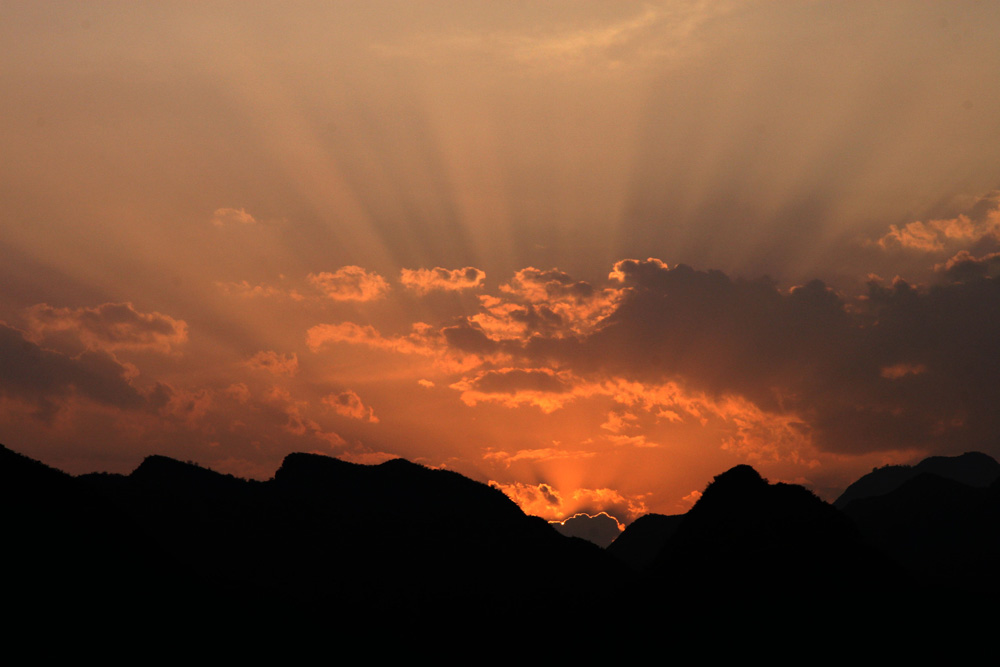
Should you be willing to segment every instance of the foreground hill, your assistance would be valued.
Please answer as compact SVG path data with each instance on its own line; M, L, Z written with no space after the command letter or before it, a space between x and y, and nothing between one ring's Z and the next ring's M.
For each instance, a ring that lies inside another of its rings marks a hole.
M368 467L310 454L290 454L270 482L246 481L160 456L149 457L130 475L91 474L74 478L4 449L0 453L2 499L7 510L6 538L16 556L7 562L7 580L18 582L7 602L39 614L51 614L51 600L59 600L57 613L65 619L86 620L96 600L117 624L166 622L182 608L184 617L217 624L309 622L335 613L340 631L366 632L380 626L417 629L435 623L472 631L529 606L580 598L579 578L585 577L599 590L610 591L625 569L596 545L560 535L541 518L527 516L500 491L448 471L432 470L399 459Z
M247 481L161 456L150 456L130 475L93 474L73 477L0 447L0 500L4 509L5 603L17 612L9 637L26 628L74 628L89 637L147 634L213 641L232 635L279 638L306 635L356 643L389 636L535 647L550 637L573 635L595 623L627 633L642 645L668 637L677 642L715 642L718 634L756 640L778 629L802 643L848 639L847 628L878 627L881 633L941 631L988 618L975 609L998 590L991 569L997 558L998 488L978 489L936 476L920 476L889 494L851 503L846 514L797 485L770 484L749 466L738 466L716 477L687 515L639 519L606 551L584 540L559 535L545 520L527 516L501 492L450 471L432 470L400 459L368 467L312 454L290 454L269 482ZM957 579L941 574L963 566L973 575Z

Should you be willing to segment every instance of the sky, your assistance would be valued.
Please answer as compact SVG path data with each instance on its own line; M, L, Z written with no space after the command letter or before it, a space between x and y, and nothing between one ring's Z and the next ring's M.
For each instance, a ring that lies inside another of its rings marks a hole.
M771 480L802 483L828 501L872 467L978 450L1000 457L1000 48L1000 5L991 2L715 1L395 2L41 2L0 3L0 443L69 472L130 472L148 454L159 453L244 477L268 479L289 452L310 451L366 464L402 457L497 485L530 513L554 520L604 510L624 524L646 512L683 513L717 473L747 462Z

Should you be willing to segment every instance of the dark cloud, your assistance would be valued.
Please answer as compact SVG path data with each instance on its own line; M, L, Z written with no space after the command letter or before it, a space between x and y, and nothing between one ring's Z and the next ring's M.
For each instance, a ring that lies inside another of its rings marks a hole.
M610 276L625 286L625 296L600 329L582 340L539 339L521 349L526 366L533 356L551 361L581 377L623 377L652 382L678 379L690 388L714 396L739 395L772 414L796 414L815 444L825 451L856 452L919 448L936 451L995 450L1000 432L1000 382L1000 283L982 271L965 270L964 279L921 288L899 280L889 285L874 280L864 298L848 300L817 280L784 292L769 280L739 281L717 271L701 271L682 265L670 268L657 260L619 262ZM508 371L481 375L477 385L480 390L507 391L533 384L536 390L558 391L559 376L532 371ZM972 260L964 257L949 270ZM985 257L978 266L996 261Z
M25 338L22 332L0 323L0 395L29 402L41 419L48 421L57 413L63 401L72 396L80 396L105 405L129 409L143 407L146 398L129 383L128 378L135 373L134 369L120 363L105 351L86 351L74 357L43 348Z
M585 513L578 513L563 521L554 521L550 522L556 530L565 535L573 537L578 537L595 543L602 547L607 547L622 533L618 520L604 512L600 512L596 516Z
M417 294L426 294L434 290L451 291L458 291L482 287L485 277L485 271L472 267L451 270L439 267L432 269L418 269L414 270L402 269L401 274L401 282L406 288L414 290Z
M479 327L467 322L463 322L453 326L442 328L441 332L450 347L464 352L487 355L497 351L498 344L487 336Z
M27 310L29 333L36 342L52 339L76 341L85 348L95 350L150 350L167 353L174 347L187 341L187 326L185 322L157 312L145 313L137 311L131 303L106 303L93 308L57 308L44 304L36 305Z
M946 262L936 265L935 269L943 274L949 280L955 282L965 282L989 277L994 278L1000 277L1000 252L989 253L981 257L974 257L969 251L961 251Z

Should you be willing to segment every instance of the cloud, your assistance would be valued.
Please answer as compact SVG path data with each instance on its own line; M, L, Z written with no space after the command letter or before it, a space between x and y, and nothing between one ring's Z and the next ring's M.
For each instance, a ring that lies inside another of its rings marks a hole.
M926 222L914 221L901 226L891 225L889 231L873 243L884 249L900 247L927 252L939 252L963 242L970 244L987 238L1000 242L1000 207L996 198L989 200L994 206L976 219L964 214L951 219L931 220Z
M605 390L635 415L637 409L712 422L719 419L728 431L722 442L725 448L749 459L814 465L817 452L857 453L924 450L959 452L977 448L996 449L995 433L1000 432L1000 417L992 407L1000 402L1000 388L992 378L1000 375L1000 283L987 275L920 288L899 279L888 286L874 280L861 298L849 299L816 280L783 292L771 280L735 280L718 271L703 271L650 259L618 261L610 277L627 290L616 310L590 335L575 342L552 340L523 350L571 372L579 383L593 383L602 376L615 379ZM899 365L924 371L893 378Z
M702 492L694 489L691 493L683 497L682 501L686 506L690 507L697 503L697 502L702 496Z
M472 407L481 402L495 402L508 407L518 407L522 405L531 405L539 408L546 413L553 412L577 397L573 379L570 374L557 372L547 368L526 369L516 368L483 371L472 377L453 383L451 387L461 392L461 400Z
M547 482L533 485L520 482L504 483L491 480L488 484L502 491L516 503L527 514L543 517L551 521L560 520L577 513L585 513L596 516L602 512L630 521L649 512L644 495L626 495L609 488L577 488L567 495L560 492Z
M168 353L176 346L185 343L188 338L186 322L157 312L143 313L136 310L131 303L106 303L94 308L55 308L46 304L38 304L28 309L26 315L29 336L36 342L56 336L63 338L75 339L87 349L112 351L121 350L141 350Z
M193 389L177 388L164 383L158 383L150 398L152 404L156 405L161 416L180 421L185 423L190 427L194 427L196 423L205 418L213 406L214 401L212 392L206 389Z
M500 490L513 500L526 514L548 518L561 518L566 515L561 511L562 499L558 492L550 485L543 483L532 485L519 482L503 483L490 480L489 485Z
M229 208L219 208L214 213L212 219L212 224L218 227L234 225L252 225L257 224L257 220L251 215L243 209Z
M962 282L987 278L1000 278L1000 252L989 253L980 257L974 257L968 250L962 250L945 262L936 264L934 268L936 272L942 273L949 280L955 282Z
M612 411L608 413L608 418L600 427L604 429L616 434L620 433L624 430L634 427L637 420L636 415L628 412Z
M274 387L265 395L265 402L281 411L287 419L284 425L285 431L294 435L315 437L334 447L341 447L348 443L337 433L325 430L318 422L308 416L309 408L308 402L294 398L288 390L280 387Z
M237 296L245 298L254 298L265 297L269 298L278 297L287 297L297 301L303 301L305 297L295 289L287 289L262 283L260 284L252 284L245 280L236 282L215 282L216 286L220 288L227 296Z
M68 398L76 396L104 405L124 409L140 409L146 405L146 397L129 382L137 373L134 367L119 362L108 352L101 350L87 350L73 357L40 347L22 332L0 322L0 395L26 402L34 414L44 421L51 421Z
M486 460L501 463L507 467L518 461L548 461L564 459L572 459L589 458L596 456L594 452L575 450L568 450L555 447L551 448L523 449L512 454L501 450L489 450L482 456Z
M556 269L544 270L528 267L517 272L512 280L499 288L504 297L481 296L482 311L468 319L492 340L526 340L536 335L558 338L591 334L615 310L622 294L620 290L609 288L597 290L586 282L573 280L569 275Z
M390 288L388 282L377 273L369 272L359 266L345 266L332 273L328 272L311 273L306 277L311 283L329 298L338 301L357 301L362 302L375 300L381 298Z
M333 408L336 413L354 419L376 423L379 421L372 408L363 404L358 394L351 390L347 390L338 394L331 394L326 396L322 399L323 403Z
M401 274L401 282L406 288L414 291L418 294L423 295L435 290L452 291L481 288L485 279L485 272L479 269L468 267L452 270L439 267L432 269L418 269L414 270L402 269Z
M406 354L433 355L436 351L429 335L430 326L422 323L413 324L413 333L406 336L385 337L373 327L369 325L361 325L351 322L345 322L338 324L319 324L307 329L306 343L311 351L318 352L324 345L335 343L345 343L392 351Z
M263 350L258 352L249 359L242 363L243 365L255 370L265 370L275 375L283 375L294 376L299 370L297 354L293 353L289 355L279 354L277 352L268 350Z
M880 369L880 375L884 378L894 380L900 379L912 375L919 375L926 372L927 368L922 364L915 364L899 363L890 366L886 366Z
M621 533L626 527L616 519L604 511L594 515L583 513L578 513L562 521L550 521L551 525L563 535L585 539L605 548L611 544Z
M427 357L436 368L444 372L466 372L481 365L484 360L483 356L457 349L449 349L445 333L435 330L428 324L419 322L412 325L412 332L404 336L384 336L371 325L361 325L351 322L345 322L338 324L322 324L311 327L307 330L306 343L311 351L317 352L328 344L344 343L409 355Z
M354 448L337 454L336 458L352 463L364 465L377 465L393 459L401 458L398 455L386 452L371 450L361 447L355 446Z

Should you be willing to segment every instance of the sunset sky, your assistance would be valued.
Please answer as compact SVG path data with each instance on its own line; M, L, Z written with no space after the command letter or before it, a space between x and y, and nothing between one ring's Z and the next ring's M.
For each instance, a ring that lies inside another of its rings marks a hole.
M972 450L1000 454L1000 2L677 1L61 2L0 3L0 443L69 472L130 472L147 454L163 454L245 477L268 479L289 452L310 451L370 464L399 456L499 485L527 511L551 519L604 509L625 524L644 512L684 512L715 474L747 462L771 480L803 483L828 500L871 467Z

